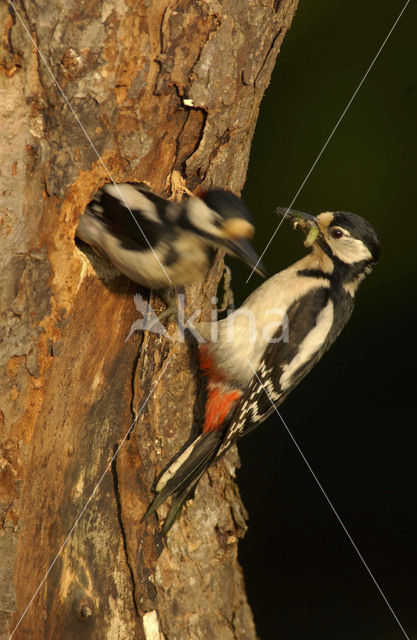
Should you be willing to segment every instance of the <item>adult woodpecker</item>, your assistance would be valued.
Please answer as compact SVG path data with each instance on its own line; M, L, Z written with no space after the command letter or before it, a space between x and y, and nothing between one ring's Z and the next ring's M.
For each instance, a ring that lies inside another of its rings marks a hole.
M201 198L194 196L180 203L167 200L154 194L143 184L125 184L106 184L97 192L80 219L76 235L108 258L119 271L135 282L152 289L163 289L171 286L180 287L204 279L213 249L221 249L264 274L264 269L249 241L255 232L250 212L242 201L231 192L219 189L208 190Z
M261 424L301 381L330 347L350 318L358 286L379 258L379 240L372 226L360 216L346 212L322 213L315 218L307 214L282 209L278 212L286 215L308 233L305 245L312 247L308 255L266 281L250 295L239 309L213 326L204 325L202 333L209 341L199 346L200 365L207 382L207 399L205 409L205 420L202 433L170 463L157 482L155 489L157 494L146 515L152 512L170 496L175 494L162 531L166 533L180 513L183 504L192 494L199 480L209 466L224 453L239 438ZM210 341L210 334L216 338Z

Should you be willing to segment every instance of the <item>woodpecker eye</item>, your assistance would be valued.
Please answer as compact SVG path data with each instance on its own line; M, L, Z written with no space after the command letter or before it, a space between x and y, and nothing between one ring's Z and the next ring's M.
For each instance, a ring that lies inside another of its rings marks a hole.
M332 228L330 232L331 237L335 239L339 239L344 236L344 234L342 230L338 228Z

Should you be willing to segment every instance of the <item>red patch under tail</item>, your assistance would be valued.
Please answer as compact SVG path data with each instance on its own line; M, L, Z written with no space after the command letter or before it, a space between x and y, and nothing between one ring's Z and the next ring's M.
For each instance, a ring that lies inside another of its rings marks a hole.
M242 393L239 389L231 389L224 384L225 377L218 370L212 357L207 348L204 345L199 348L200 366L207 378L207 393L208 395L205 410L205 420L203 428L203 433L212 431L222 426L228 414L236 405Z

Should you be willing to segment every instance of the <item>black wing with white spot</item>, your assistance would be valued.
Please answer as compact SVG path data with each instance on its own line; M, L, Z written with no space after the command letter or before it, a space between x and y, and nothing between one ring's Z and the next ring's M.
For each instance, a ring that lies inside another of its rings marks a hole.
M133 250L148 250L149 246L154 247L162 240L169 239L169 234L174 232L174 224L180 215L181 207L178 203L171 202L154 194L148 190L140 183L124 183L115 185L111 184L106 185L95 194L94 198L88 205L86 211L90 214L97 216L106 226L113 236L118 238L123 248Z
M292 304L287 313L288 321L288 341L268 344L263 357L254 376L235 410L229 423L224 432L224 439L217 456L222 455L236 440L261 424L274 410L274 405L279 406L290 393L316 364L335 339L332 332L334 316L329 287L324 286L310 292ZM281 327L273 337L278 337L281 333Z

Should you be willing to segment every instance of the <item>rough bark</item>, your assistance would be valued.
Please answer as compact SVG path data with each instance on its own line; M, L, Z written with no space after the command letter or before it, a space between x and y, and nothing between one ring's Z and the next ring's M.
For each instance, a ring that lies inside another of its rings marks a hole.
M172 173L178 170L190 190L217 184L239 192L243 184L259 105L284 36L291 22L298 0L231 0L202 2L187 0L77 0L22 0L14 4L33 39L33 43L9 4L0 5L0 123L2 247L0 257L2 399L0 444L0 638L17 638L178 639L254 639L255 632L237 559L237 539L245 530L244 510L232 478L238 455L234 452L213 468L200 484L195 498L162 545L156 516L141 524L155 475L198 426L201 415L193 345L152 334L127 336L132 323L139 317L131 298L136 288L102 260L78 250L73 239L77 221L92 193L111 177L116 181L147 181L158 192L170 195ZM201 307L206 311L222 270L218 259L203 283L188 290L186 315ZM140 415L109 471L105 471L134 418Z

